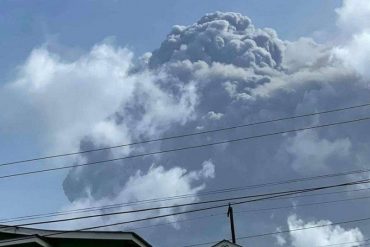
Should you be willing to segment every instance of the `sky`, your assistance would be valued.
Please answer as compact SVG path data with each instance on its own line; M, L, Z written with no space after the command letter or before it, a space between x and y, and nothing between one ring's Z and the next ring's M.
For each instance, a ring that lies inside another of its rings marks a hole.
M119 0L63 1L38 1L2 0L0 4L0 145L0 163L112 146L144 140L195 132L368 103L370 75L367 68L370 61L370 26L366 18L370 13L370 3L366 0L207 1L123 1ZM60 166L77 166L71 169L0 179L0 215L2 219L19 216L108 205L126 202L188 194L196 195L170 203L198 202L204 200L343 182L368 177L364 174L222 194L204 195L207 191L368 168L370 136L366 121L202 148L123 160L91 166L78 166L86 163L145 153L227 140L266 133L367 117L368 108L364 107L346 111L219 132L52 159L0 167L0 176ZM364 199L315 207L294 207L300 204L341 199L367 195L364 191L321 197L271 201L235 206L237 233L239 237L278 230L307 227L369 216L368 201ZM181 246L230 238L227 216L209 216L226 211L222 209L213 211L108 229L128 230L139 227L135 231L155 246ZM262 238L244 239L240 244L250 246L319 246L353 241L353 247L368 237L369 224L357 223L325 227ZM170 208L153 212L41 226L51 228L76 229L80 227L176 212ZM246 210L278 206L291 206L291 208L250 213L239 213ZM149 206L164 206L170 202L156 201ZM177 210L184 211L194 207L186 206ZM145 228L149 224L162 224L155 227Z

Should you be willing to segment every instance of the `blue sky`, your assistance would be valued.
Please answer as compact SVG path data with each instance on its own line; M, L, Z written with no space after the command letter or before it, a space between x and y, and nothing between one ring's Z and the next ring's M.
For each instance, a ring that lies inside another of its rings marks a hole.
M369 90L369 78L362 65L369 61L362 55L370 51L366 45L370 37L368 24L362 21L370 10L365 0L355 0L364 7L353 20L353 7L347 0L249 0L123 1L117 0L65 1L39 1L1 0L0 5L0 108L0 163L62 152L73 152L89 147L109 146L137 140L224 126L363 103L367 101ZM314 131L282 136L241 145L231 144L213 148L205 152L199 151L121 162L116 166L102 166L0 180L0 196L5 199L0 203L0 218L66 209L74 209L79 206L98 206L108 202L116 203L124 199L140 200L153 194L159 197L172 192L166 184L174 183L173 190L191 193L231 186L326 173L365 167L370 159L367 150L369 135L365 124L356 129L338 128L337 132L332 130ZM125 155L144 150L148 151L233 137L287 127L293 127L357 116L365 111L256 128L219 136L156 144L140 149L128 149L64 159L38 162L0 169L5 174L64 164L75 164ZM245 232L273 230L280 226L290 226L340 218L343 207L333 211L315 212L306 210L251 217L250 221L238 220L239 230ZM221 38L225 44L235 44L236 50L212 54L214 43L197 50L207 33L195 23L204 15L216 11L241 13L231 18L246 21L250 18L256 30L243 30L254 37L247 43L238 33L222 27L233 24L229 20L230 14L210 16L211 41ZM158 233L176 235L185 244L191 241L206 241L229 232L223 219L210 220L195 226L206 228L213 224L223 225L216 231L202 235L193 225L168 226L160 229L138 232L150 241L159 243ZM258 35L265 37L274 46L239 54L242 45L258 44ZM351 228L343 236L348 236L347 240L361 240L360 234ZM155 50L148 63L139 64L139 56ZM295 242L296 234L285 239L296 247L311 246ZM358 211L351 211L348 216L357 216L361 210L367 211L367 204L361 204ZM173 35L182 45L173 49L169 44ZM174 25L189 26L184 29L171 30ZM263 29L267 27L274 29L278 37ZM333 233L328 243L335 243L337 236ZM151 191L152 183L158 185L158 191ZM254 57L253 62L244 60L247 55ZM267 244L275 239L271 238L259 244ZM166 240L167 247L173 244L173 240ZM133 74L131 67L140 68ZM194 235L195 239L189 239L186 235ZM212 29L217 24L221 31ZM279 51L283 59L278 62ZM155 180L162 175L162 181ZM273 246L280 246L276 240Z

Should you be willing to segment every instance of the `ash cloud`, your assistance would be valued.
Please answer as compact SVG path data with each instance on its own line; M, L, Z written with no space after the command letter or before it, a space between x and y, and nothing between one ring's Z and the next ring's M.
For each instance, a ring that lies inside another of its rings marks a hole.
M36 63L38 59L30 59L19 77L22 82L15 91L43 99L42 103L34 105L34 110L47 115L43 106L51 102L47 95L55 92L52 82L62 83L66 75L71 83L69 91L81 82L81 75L87 74L94 77L97 88L96 93L74 98L83 103L89 102L92 109L109 99L109 95L100 95L102 85L120 93L119 99L114 98L114 107L96 114L90 110L91 121L78 126L79 110L67 117L77 121L68 121L69 125L59 128L51 116L46 128L53 133L61 129L77 130L68 132L79 150L83 150L196 131L200 129L210 129L359 104L368 102L370 91L367 78L334 54L332 47L304 37L295 41L283 41L273 29L255 27L249 18L240 14L215 12L204 16L197 22L188 26L175 26L156 51L144 55L139 63L135 63L129 58L117 56L117 50L108 45L110 53L102 58L87 54L88 60L113 65L102 72L95 73L94 66L80 66L84 58L69 64L48 53L47 57L57 69L50 73ZM139 191L127 188L131 181L137 179L152 186L153 174L158 175L155 180L159 184L158 188L165 188L169 181L158 179L171 173L170 182L179 185L187 185L183 193L192 192L197 193L206 188L210 190L219 188L257 183L301 176L314 172L335 172L369 166L370 156L367 151L370 138L366 125L359 124L355 127L341 126L299 134L292 133L253 141L228 144L207 148L115 162L114 164L75 168L68 173L63 185L65 193L73 205L125 200L131 198L144 198L147 194L146 189ZM198 144L235 138L357 117L366 113L366 109L258 126L232 131L156 143L81 155L79 163ZM37 97L27 91L34 73L43 71L47 87L42 91L36 91ZM264 217L248 219L248 224L242 224L246 231L248 226L272 219ZM202 234L188 229L184 232L196 237L203 238ZM216 229L209 237L218 238L225 233ZM314 165L305 162L310 155L315 155ZM161 196L165 190L158 189L152 196ZM112 69L117 72L111 81L108 72ZM124 67L119 63L123 58L129 64ZM61 99L71 95L66 94L54 96ZM207 229L207 222L196 225ZM333 158L339 153L343 155L340 160ZM79 68L70 70L66 73L64 68ZM289 215L283 214L276 221ZM356 212L347 212L349 217ZM58 108L53 108L58 116ZM131 194L122 193L129 190ZM274 227L274 222L268 225Z
M172 30L168 35L165 41L163 41L159 49L154 51L149 61L149 67L154 68L170 62L189 60L191 62L203 61L210 65L215 62L234 65L238 67L249 67L253 66L278 68L282 62L282 42L277 36L276 32L271 29L261 29L255 28L250 19L247 17L237 13L229 13L215 12L217 13L207 14L194 24L189 26L174 26Z
M198 22L188 26L175 26L158 49L151 54L146 54L139 65L132 70L132 76L151 73L151 84L160 92L158 97L151 98L152 90L139 91L130 103L118 109L115 114L117 129L126 126L128 133L141 133L132 137L132 141L164 135L169 135L238 124L357 104L368 99L369 89L356 72L334 57L330 47L317 43L309 38L303 38L296 41L284 41L279 38L274 30L256 28L249 18L235 13L216 13L204 15ZM208 183L209 189L223 186L216 181L230 181L231 177L240 184L256 182L277 177L289 177L320 172L328 172L362 165L355 153L349 151L349 149L363 153L365 147L363 141L355 140L365 128L360 125L357 129L342 127L333 129L311 131L308 140L304 134L291 134L254 142L235 144L213 147L206 150L193 150L191 156L186 152L182 152L119 162L114 166L89 167L72 170L64 181L65 194L74 202L86 197L86 188L91 192L88 196L100 200L105 197L116 198L137 169L148 169L154 163L162 165L168 170L175 165L184 166L190 170L198 170L201 163L209 159L214 160L217 177ZM126 154L167 149L212 141L221 140L296 127L322 123L341 117L353 117L357 115L349 112L344 115L321 116L283 123L279 123L235 131L166 142L160 142L153 145L133 147ZM165 98L176 99L187 98L184 88L190 88L193 99L189 116L183 119L178 115L173 116L175 108L162 111L169 101L164 101L162 105L156 105L155 101ZM310 155L315 155L314 164L305 162ZM94 140L87 136L90 147L96 146ZM152 129L152 131L138 131L135 126L145 126L139 129ZM109 158L115 153L108 152L100 157ZM85 159L92 162L96 157L86 155ZM159 111L158 119L148 117ZM343 159L332 158L337 154L343 154ZM311 152L311 147L317 147Z

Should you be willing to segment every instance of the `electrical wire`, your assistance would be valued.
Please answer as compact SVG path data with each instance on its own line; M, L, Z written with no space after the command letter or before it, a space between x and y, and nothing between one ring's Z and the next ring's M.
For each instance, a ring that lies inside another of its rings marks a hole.
M127 224L136 222L140 222L150 220L167 217L197 212L209 210L226 207L230 205L238 205L252 202L257 201L270 199L282 196L282 194L277 194L269 193L272 195L261 198L258 198L224 204L222 204L201 208L178 212L166 214L143 218L107 224L84 228L75 230L76 231L87 231L101 228L105 227L109 227ZM305 192L319 190L326 188L342 187L345 186L362 184L370 182L370 180L359 180L357 181L327 186L315 187L317 188L301 189ZM258 234L239 238L240 239L244 239L256 237L261 237L275 234L279 234L287 232L296 231L300 229L296 229L294 230L278 231L278 232ZM44 235L41 237L47 237L66 234L66 231L59 231ZM370 220L370 218L363 218L365 219L360 219L342 222L335 224L346 224L352 222L357 222L361 221ZM7 243L17 241L13 239L8 240L0 241L0 243ZM4 226L3 228L15 227L19 227L23 225L18 225L14 226ZM187 246L186 247L202 245L207 244L206 242L202 244L198 244ZM23 238L23 239L32 238L33 236ZM310 229L308 228L303 228L299 230L306 229ZM289 194L289 191L285 192ZM252 196L257 196L256 194Z
M321 245L316 247L324 247L335 246L342 245L351 244L362 243L370 241L370 239L364 239L366 240L357 241L345 242L333 244ZM359 246L364 246L362 245L356 245ZM355 247L357 246L352 246Z
M258 234L241 237L236 238L239 240L247 239L264 237L274 235L289 233L299 231L312 229L337 225L341 225L346 224L359 222L368 221L370 220L370 217L365 217L367 218L362 218L358 219L343 221L339 222L335 222L324 224L314 226L298 228L294 229L277 231L273 232L262 233ZM212 241L210 242L199 243L182 246L180 247L192 247L217 243L219 241Z
M122 222L110 224L102 226L97 226L81 229L78 231L95 229L109 226L113 226L120 225L148 220L178 215L189 213L202 211L224 207L228 205L236 205L259 201L280 197L285 195L289 195L309 192L328 189L370 183L370 179L360 180L350 182L331 185L295 190L283 191L270 193L251 195L240 197L226 198L215 200L172 205L140 209L109 213L92 215L78 217L68 218L47 221L35 222L15 225L18 227L53 223L84 219L98 217L102 217L132 213L164 209L198 205L220 202L229 201L229 204L225 204L190 210L186 211L182 211L170 214L156 216L145 218ZM239 202L233 202L234 200L249 199ZM8 226L4 226L0 228L1 229L10 227Z
M260 200L260 197L259 199L255 199L238 202L217 205L215 206L210 206L205 208L201 208L190 210L172 213L149 217L138 219L120 222L114 223L95 226L92 227L82 228L73 231L73 232L80 231L78 232L92 230L101 228L106 227L121 225L144 221L157 219L162 218L190 213L199 212L209 210L226 207L230 205L237 205L255 201L256 200ZM62 235L72 231L57 231L52 233L43 235L41 237L61 236ZM17 240L11 239L0 241L0 244L5 243L13 242L18 240L21 239L29 239L34 237L32 236L28 236L23 238L18 238ZM22 226L20 225L15 225L11 226L4 226L0 229L17 227L18 228ZM265 199L274 198L279 196L281 195L276 195L264 198Z
M269 186L276 185L288 184L294 182L299 182L316 179L323 178L330 178L338 176L348 175L354 173L354 171L349 172L338 173L307 177L266 183L256 184L247 186L239 187L233 187L229 188L210 191L202 193L194 194L187 194L171 197L158 198L136 201L129 202L119 203L96 207L89 207L71 210L62 211L56 212L51 212L43 214L36 214L11 218L1 219L0 223L7 223L40 218L51 217L71 214L78 213L82 213L91 212L124 207L129 206L138 205L155 202L170 201L168 200L182 199L213 194L233 192L243 190L258 188ZM317 194L312 195L312 196L333 194L340 193L351 192L356 191L369 190L370 188L364 188L360 189L348 190L342 191ZM288 197L286 198L291 198L311 196L311 195L302 195L298 196Z
M167 214L150 217L132 220L114 223L101 225L79 229L74 231L88 231L105 227L109 227L143 221L156 219L166 217L179 215L187 213L190 213L202 211L226 207L230 205L238 205L243 204L257 200L260 200L261 198L254 199L245 201L235 202L234 203L217 205L204 208L200 208L186 211ZM257 234L236 238L240 240L245 239L256 238L286 233L317 228L336 225L367 221L370 220L370 217L365 218L336 222L314 226L279 231ZM55 232L48 234L43 235L42 237L48 237L52 236L61 235L71 231L58 231L60 232ZM211 242L194 244L183 246L181 247L191 247L198 246L215 243L215 241ZM6 240L0 241L0 244L5 243L17 241L13 239ZM271 198L277 197L281 195L273 195L270 197L266 197L265 200ZM24 239L33 238L33 236L22 238ZM353 182L354 183L361 183L362 180ZM13 227L19 227L18 226L11 226Z
M59 213L41 214L12 218L4 219L0 222L0 224L2 224L21 221L28 220L43 218L47 218L52 217L66 215L76 213L74 209L69 211L62 211ZM277 198L269 199L272 200L283 200L308 197L313 197L327 195L331 195L340 193L357 192L362 191L369 190L370 188L362 188L360 189L344 190L340 191L328 192L324 193L306 194L301 195L285 196ZM81 211L84 212L100 211L106 209L108 209L104 207L96 207L98 208L90 211ZM118 205L117 208L119 208ZM108 208L111 209L113 208Z
M69 156L87 153L100 151L119 148L135 145L161 141L182 138L199 135L218 132L235 129L264 124L282 121L289 120L311 116L331 113L349 110L359 108L370 106L370 102L365 104L363 104L340 108L332 109L323 111L285 117L278 118L269 120L255 122L227 127L209 130L197 132L183 134L165 137L140 141L113 146L111 146L100 148L85 150L83 151L60 154L45 156L22 160L13 161L4 163L0 163L0 167L5 166L42 160L61 157Z
M260 138L278 135L283 134L308 130L327 127L358 122L366 121L370 120L370 117L364 117L350 120L331 123L320 125L316 125L308 127L294 129L282 131L274 132L251 136L240 138L232 139L210 143L198 145L184 147L172 149L158 151L127 156L118 158L111 159L92 162L87 163L70 165L52 168L38 170L26 172L16 173L0 176L0 180L1 179L11 178L21 176L32 175L40 173L56 171L72 168L89 166L116 161L120 161L122 160L136 158L168 153L181 151L194 149L201 148L218 145L243 141Z
M244 210L238 211L234 211L234 214L243 214L247 213L258 212L269 211L286 209L303 207L307 207L321 205L326 205L334 203L343 202L355 201L356 200L370 199L370 195L365 197L358 197L345 199L337 200L326 201L313 203L301 204L290 205L290 206L275 207L256 209ZM213 214L197 217L190 218L182 220L178 220L164 223L156 224L145 226L127 229L127 231L130 231L142 229L154 227L179 223L183 222L199 220L208 218L212 217L223 216L227 215L227 213L221 213L217 214Z

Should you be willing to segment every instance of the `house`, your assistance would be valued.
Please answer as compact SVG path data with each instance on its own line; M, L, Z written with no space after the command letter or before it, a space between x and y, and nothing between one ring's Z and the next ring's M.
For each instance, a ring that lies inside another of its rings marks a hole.
M151 247L151 245L138 235L132 232L120 232L98 231L62 231L42 230L38 229L9 226L4 226L0 225L0 247L6 246L37 247L110 247Z
M242 246L235 244L227 240L222 240L222 241L212 246L213 247L242 247Z

